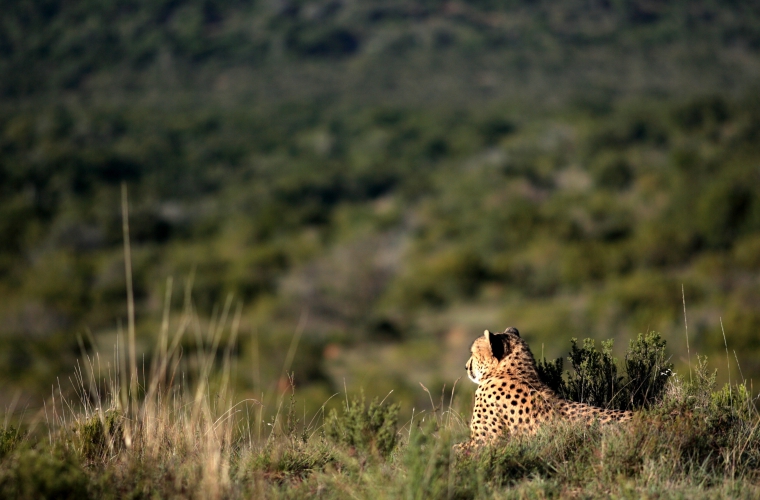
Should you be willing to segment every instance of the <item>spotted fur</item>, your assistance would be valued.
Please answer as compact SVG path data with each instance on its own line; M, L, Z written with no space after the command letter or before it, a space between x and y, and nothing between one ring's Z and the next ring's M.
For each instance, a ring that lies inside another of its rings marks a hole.
M517 329L511 326L502 333L495 334L487 331L472 344L471 356L466 365L469 378L478 385L471 423L471 441L466 446L478 446L506 434L525 433L533 434L543 424L556 419L589 423L596 421L603 423L631 420L633 414L627 411L611 410L565 400L560 397L539 378L534 358L526 342L521 338Z

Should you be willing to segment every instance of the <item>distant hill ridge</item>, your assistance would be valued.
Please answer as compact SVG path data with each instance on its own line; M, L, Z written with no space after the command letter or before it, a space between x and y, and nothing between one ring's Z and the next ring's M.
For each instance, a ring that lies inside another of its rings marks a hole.
M13 0L4 3L0 38L0 99L16 98L50 92L135 90L141 88L208 89L284 100L333 92L342 98L439 99L467 91L484 100L512 95L545 96L547 89L581 92L663 92L741 87L759 73L760 7L756 2L664 1L528 1L495 2L288 0L226 2L219 0L113 1Z

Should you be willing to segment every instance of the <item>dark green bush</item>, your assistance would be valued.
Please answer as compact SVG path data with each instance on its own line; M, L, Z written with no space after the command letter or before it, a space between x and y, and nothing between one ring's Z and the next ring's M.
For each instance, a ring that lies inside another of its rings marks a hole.
M77 457L61 448L40 450L30 449L22 450L10 456L0 468L0 497L7 499L22 499L26 500L41 499L84 499L89 498L87 477L83 468Z
M551 361L544 359L537 360L537 367L540 379L552 389L559 394L564 394L565 390L564 369L563 371L564 361L561 357Z
M622 190L628 188L634 180L634 173L633 169L623 156L616 155L610 156L603 156L601 160L595 165L593 175L598 186L606 189L617 190Z
M359 398L353 398L340 416L336 410L331 411L325 424L327 436L336 441L343 444L378 453L383 456L388 456L396 445L399 405L380 402L376 397L367 408L363 396Z
M714 127L721 124L730 118L731 111L728 102L720 94L692 99L689 103L676 107L673 112L673 118L676 125L684 130L697 130L709 127Z
M625 400L631 409L646 407L661 399L667 382L671 375L673 366L665 356L665 347L666 343L657 332L649 332L645 334L639 334L635 340L631 340L628 351L625 356L626 381L624 394Z
M10 425L10 427L0 430L0 460L13 451L22 441L25 435L16 428Z
M541 360L537 363L540 378L562 397L574 401L605 407L619 409L637 409L647 407L661 399L666 383L672 372L672 365L665 357L665 342L657 332L650 332L645 335L640 333L636 339L631 341L625 357L625 375L619 375L617 361L612 355L612 341L602 341L602 351L597 351L593 339L585 339L582 348L578 346L577 339L571 339L571 349L568 359L573 369L573 372L563 372L563 359L559 358L553 361Z
M752 186L757 184L760 177L756 175L748 175L737 179L726 178L715 181L710 181L703 189L697 205L696 223L701 239L708 248L729 248L739 237L756 233L760 227L760 197Z
M584 339L583 346L579 349L576 339L572 339L569 360L574 371L569 373L562 394L565 398L598 406L606 406L615 400L622 388L623 377L618 375L616 363L611 353L612 341L602 341L602 352L597 351L593 339Z
M434 255L427 255L412 267L412 271L400 277L395 283L397 298L397 302L407 308L415 308L423 306L442 307L457 299L464 298L472 298L488 275L488 270L479 255L469 249L454 249L441 252Z

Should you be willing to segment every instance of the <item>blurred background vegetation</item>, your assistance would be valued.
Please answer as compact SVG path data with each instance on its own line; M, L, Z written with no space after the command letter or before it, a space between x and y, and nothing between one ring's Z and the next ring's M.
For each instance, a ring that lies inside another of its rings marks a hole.
M178 315L190 286L201 333L218 318L228 297L243 307L235 350L235 383L241 399L284 388L283 369L293 346L295 383L310 409L345 387L382 397L390 391L408 407L430 404L420 382L436 394L462 376L470 342L483 330L517 326L540 358L566 354L572 337L613 338L619 355L638 332L661 331L680 375L688 372L683 305L685 296L691 356L708 353L724 379L758 378L760 370L760 3L735 1L587 0L544 1L330 0L10 0L0 11L0 405L36 411L57 380L65 387L83 347L108 363L127 315L120 203L120 183L128 184L139 359L149 363L171 277L173 314ZM183 347L188 353L203 343L204 335L188 335ZM726 368L721 320L731 355Z

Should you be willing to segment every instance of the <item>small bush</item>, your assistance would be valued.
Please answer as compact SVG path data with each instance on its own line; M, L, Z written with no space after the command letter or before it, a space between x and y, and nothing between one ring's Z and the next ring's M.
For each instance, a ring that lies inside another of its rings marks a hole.
M537 367L540 379L552 389L559 394L566 394L565 386L566 384L563 377L564 373L563 369L564 363L563 358L558 358L553 361L549 361L545 359L538 360Z
M22 442L24 435L19 430L12 426L0 431L0 459L2 459L13 451Z
M593 339L584 339L583 347L579 349L576 338L571 340L572 345L569 359L574 370L567 378L564 396L568 399L604 407L620 399L623 377L617 374L616 360L611 356L612 340L602 341L602 352L596 351Z
M90 461L104 458L107 453L117 451L121 448L123 436L122 431L122 417L117 411L106 411L102 419L97 415L92 417L77 424L75 429L77 449L85 459Z
M654 401L658 401L662 396L667 382L672 374L672 365L665 357L665 347L666 343L657 332L650 332L645 335L639 334L637 339L631 341L625 359L627 379L625 395L630 408L638 408L650 406Z
M396 445L398 414L400 408L399 404L387 404L374 399L367 409L363 396L359 398L354 398L339 417L337 411L332 410L326 423L327 436L340 443L378 453L383 456L388 456Z
M594 179L597 185L603 188L613 190L623 190L629 188L634 179L633 167L621 156L615 155L600 155L603 157L596 163L593 173Z
M267 447L259 452L252 455L247 468L242 471L242 477L249 475L249 471L261 471L267 479L277 482L283 482L287 480L302 480L315 471L322 470L329 464L338 462L330 445L324 442L297 445L291 442L287 444L278 443Z
M636 340L632 340L625 357L625 376L619 375L617 361L612 355L612 341L602 341L602 351L597 351L593 339L585 339L581 348L576 339L571 339L571 350L568 358L573 368L572 372L563 373L563 359L559 358L553 361L541 360L537 363L540 378L563 398L602 407L621 409L637 409L647 407L662 397L666 382L672 373L672 364L665 359L665 342L657 332L650 332L645 335L639 334Z
M5 462L0 470L0 497L7 499L36 499L40 498L63 499L83 499L88 498L87 477L81 465L72 454L62 449L44 450L27 449L13 455Z
M710 408L717 413L724 412L743 420L749 420L754 414L754 408L751 401L751 396L747 387L743 383L732 387L726 383L722 389L711 394Z

